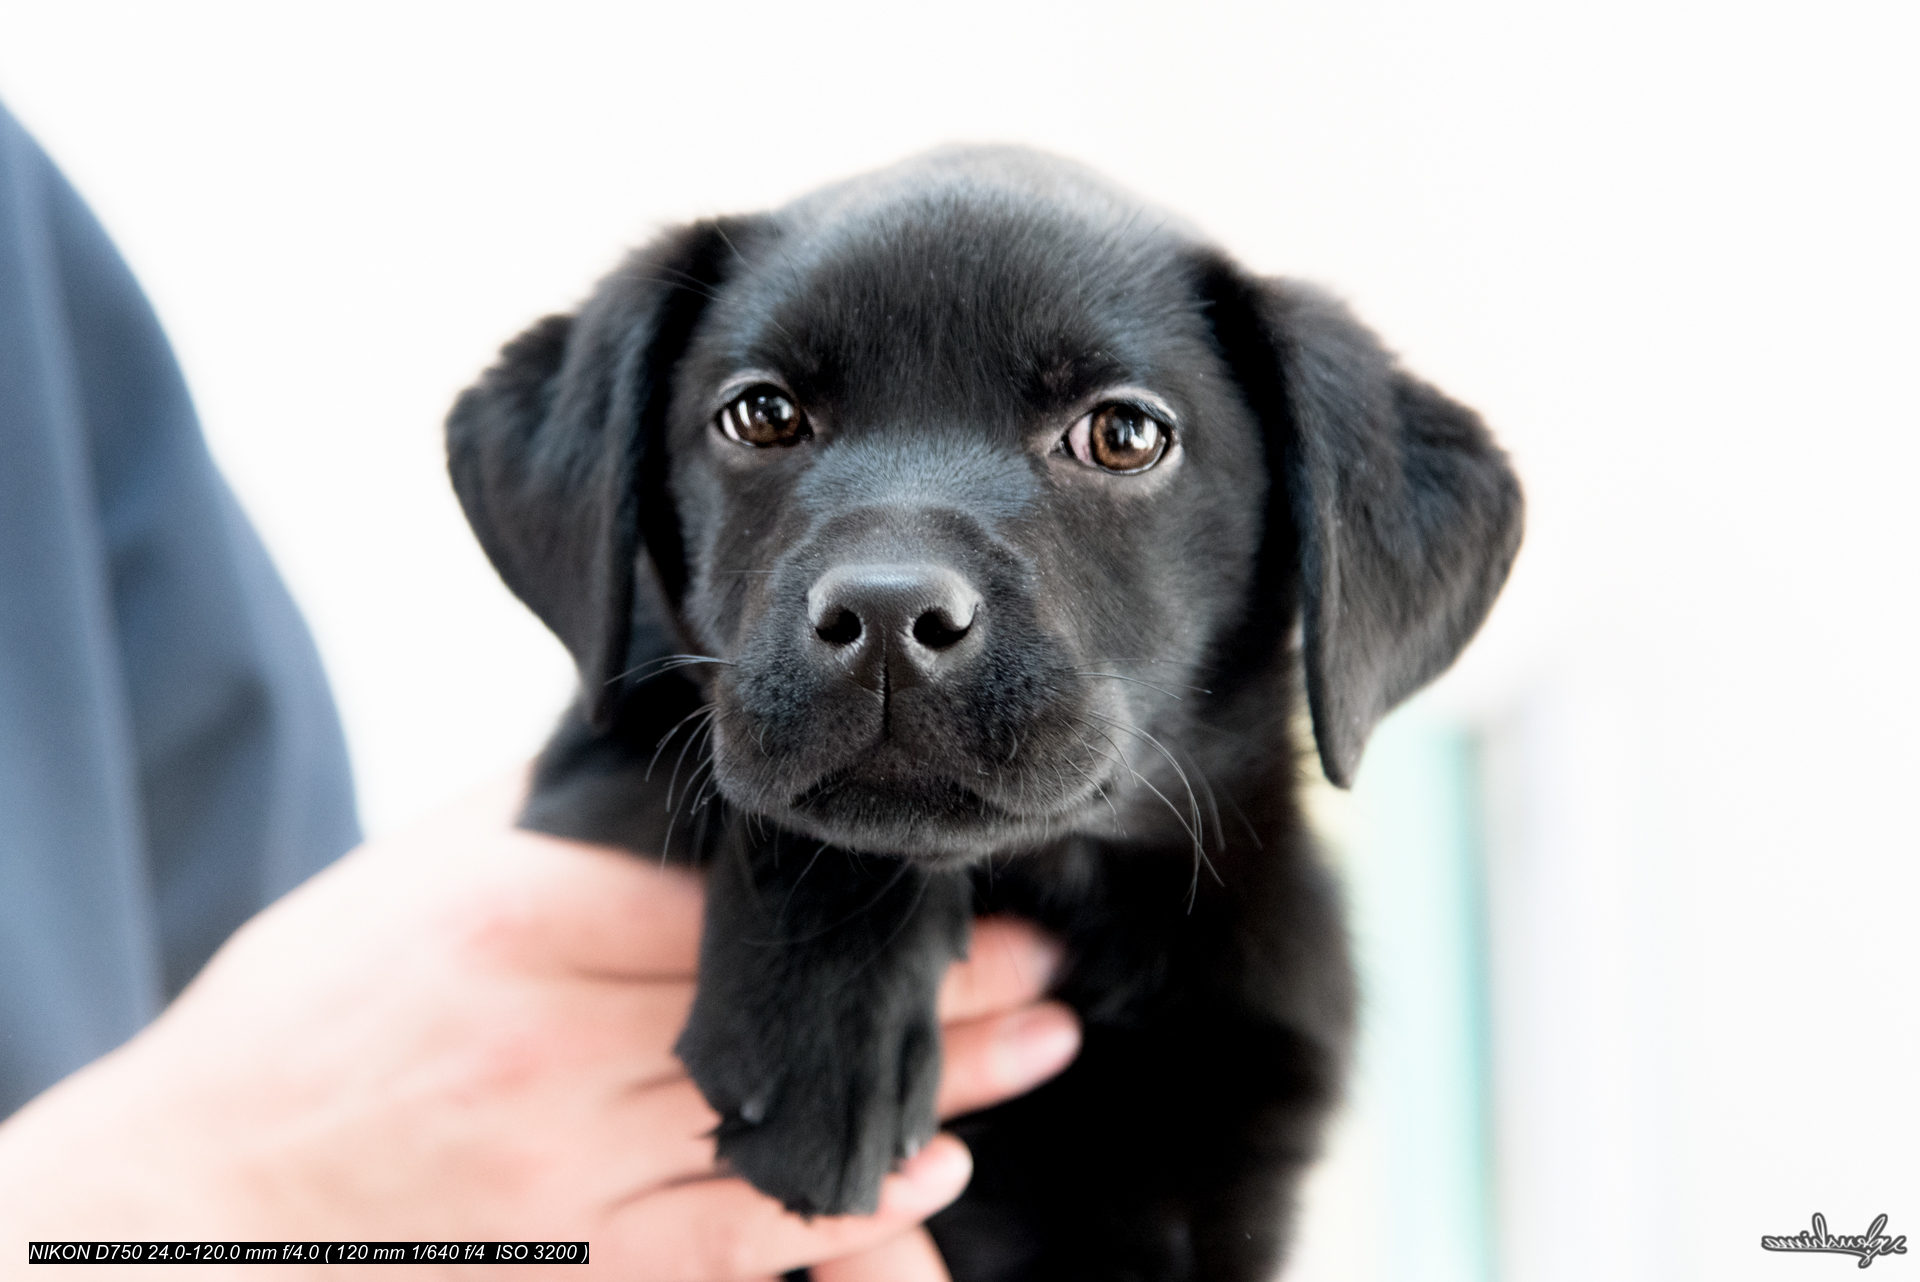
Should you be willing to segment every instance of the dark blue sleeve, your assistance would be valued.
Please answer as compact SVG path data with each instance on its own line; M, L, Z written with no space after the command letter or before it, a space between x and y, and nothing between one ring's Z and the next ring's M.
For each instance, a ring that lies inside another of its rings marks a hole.
M95 219L34 142L0 108L0 1116L140 1029L243 920L356 843L359 834L342 734L311 638L257 538L208 457L183 380L151 308Z

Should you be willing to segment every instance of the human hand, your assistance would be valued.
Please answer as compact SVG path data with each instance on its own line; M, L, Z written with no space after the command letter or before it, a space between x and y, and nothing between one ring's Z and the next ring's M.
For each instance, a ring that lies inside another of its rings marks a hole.
M888 1179L877 1215L801 1221L740 1181L715 1175L710 1132L717 1121L671 1053L692 998L703 894L698 877L610 851L510 829L519 785L500 787L406 836L358 850L247 924L151 1029L42 1096L0 1129L0 1249L18 1261L33 1240L589 1240L595 1273L662 1282L766 1277L817 1262L818 1282L937 1282L945 1273L918 1223L964 1189L971 1163L959 1141L942 1135ZM955 965L941 994L947 1057L939 1104L947 1116L1023 1092L1061 1069L1078 1049L1078 1025L1061 1005L1039 1001L1058 951L1029 927L991 919L978 925L971 961ZM473 1266L405 1266L408 1279L480 1276Z

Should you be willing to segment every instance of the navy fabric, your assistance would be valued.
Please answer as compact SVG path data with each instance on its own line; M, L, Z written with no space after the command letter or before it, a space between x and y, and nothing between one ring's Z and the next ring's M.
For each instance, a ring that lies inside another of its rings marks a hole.
M262 548L207 454L185 386L152 310L95 219L34 142L0 108L0 1115L129 1037L160 1010L240 922L357 842L358 828L342 734L311 639Z

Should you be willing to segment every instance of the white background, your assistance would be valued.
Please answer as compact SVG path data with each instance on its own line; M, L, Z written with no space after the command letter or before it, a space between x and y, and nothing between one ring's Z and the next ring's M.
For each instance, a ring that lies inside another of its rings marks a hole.
M1191 215L1256 269L1307 276L1343 292L1419 372L1483 411L1512 450L1530 493L1529 543L1497 616L1433 705L1483 734L1490 768L1500 1243L1510 1278L1809 1276L1851 1261L1762 1255L1758 1235L1798 1231L1815 1210L1851 1233L1885 1210L1895 1233L1920 1230L1916 943L1920 471L1920 45L1912 5L1087 5L164 5L0 2L0 94L86 194L147 287L178 349L214 447L314 626L347 719L369 828L388 830L535 748L571 681L563 654L498 584L466 533L442 477L438 423L452 397L524 323L576 300L622 251L668 220L762 206L944 140L1021 140L1072 155ZM1302 1273L1354 1277L1383 1226L1351 1204L1315 1212Z

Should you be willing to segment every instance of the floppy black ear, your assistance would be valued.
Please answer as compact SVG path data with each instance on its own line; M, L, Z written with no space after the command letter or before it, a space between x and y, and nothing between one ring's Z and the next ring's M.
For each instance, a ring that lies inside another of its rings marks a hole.
M505 346L496 364L457 399L447 422L449 473L468 520L505 583L563 640L578 664L587 716L598 729L608 724L638 650L642 660L671 646L672 610L686 579L679 530L666 485L665 418L673 368L718 277L727 239L716 223L702 222L674 229L634 254L601 284L576 316L548 316Z
M1404 370L1342 304L1315 288L1288 280L1249 278L1224 267L1213 275L1216 329L1265 422L1277 488L1283 485L1298 548L1306 687L1319 753L1328 779L1349 787L1369 735L1382 716L1449 665L1480 626L1507 577L1522 537L1523 503L1517 479L1478 416Z

